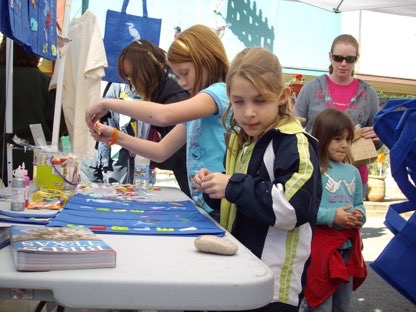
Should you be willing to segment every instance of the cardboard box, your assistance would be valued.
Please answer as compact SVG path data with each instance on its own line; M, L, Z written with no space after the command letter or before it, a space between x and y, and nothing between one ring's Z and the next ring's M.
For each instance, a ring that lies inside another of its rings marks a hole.
M362 129L357 129L359 130L355 130L354 137L351 148L351 153L354 160L353 164L356 166L360 166L370 164L376 160L378 155L374 144L371 139L366 139L362 137Z

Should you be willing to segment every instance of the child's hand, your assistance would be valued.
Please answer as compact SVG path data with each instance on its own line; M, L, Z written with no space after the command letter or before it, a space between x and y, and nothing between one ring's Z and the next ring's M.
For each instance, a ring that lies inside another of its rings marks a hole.
M225 190L227 185L230 178L230 175L226 175L222 173L217 172L206 175L203 179L201 184L202 190L202 191L209 195L210 198L216 199L220 199L225 197Z
M86 110L85 120L87 124L90 129L93 129L95 125L100 119L102 117L108 112L108 110L104 108L104 103L107 99L102 99L88 106Z
M347 228L352 229L361 228L363 224L362 223L363 215L357 209L352 212L348 211L353 207L349 206L345 206L336 209L336 213L334 221L334 224Z
M349 223L350 215L352 215L352 213L347 211L353 207L349 206L345 206L336 209L335 217L333 223L340 226L347 228L349 228Z
M91 136L97 141L100 142L108 143L111 139L113 134L113 127L108 126L103 124L99 122L96 122L94 126L90 131Z
M353 216L360 220L364 219L362 218L364 217L359 209L354 209L352 212Z
M350 228L361 228L363 224L363 216L361 212L357 209L355 209L351 214L349 217L349 219L348 223L350 224Z
M203 189L201 185L205 177L211 173L208 169L204 168L202 168L196 173L192 180L192 186L198 190L199 192L203 192Z

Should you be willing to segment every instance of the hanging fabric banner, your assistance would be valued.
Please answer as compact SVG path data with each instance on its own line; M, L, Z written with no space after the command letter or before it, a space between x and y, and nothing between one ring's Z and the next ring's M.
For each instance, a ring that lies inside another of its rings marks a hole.
M0 0L0 10L1 14L0 31L7 37L15 41L19 44L24 46L28 52L50 60L55 60L57 55L57 47L56 42L57 38L56 31L56 0L26 1Z
M29 32L27 31L29 28L28 1L21 1L17 2L12 0L1 0L0 9L1 14L0 31L7 37L15 41L21 45L29 45L30 43Z
M43 58L55 60L57 55L57 47L56 8L56 0L41 0L43 1L30 2L29 8L30 26L30 46L28 47L31 52Z

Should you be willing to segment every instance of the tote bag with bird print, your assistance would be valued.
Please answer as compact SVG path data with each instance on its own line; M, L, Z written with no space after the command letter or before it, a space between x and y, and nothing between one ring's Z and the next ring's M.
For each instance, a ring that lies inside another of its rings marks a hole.
M159 45L161 27L161 19L153 18L149 18L147 12L147 0L142 0L143 8L143 16L138 16L127 14L126 10L130 0L124 0L122 7L121 12L109 10L107 11L106 18L104 40L104 44L107 58L108 66L105 70L105 76L103 80L111 82L122 82L119 77L117 70L117 61L122 49L128 45L133 41L140 39L145 39L157 45Z

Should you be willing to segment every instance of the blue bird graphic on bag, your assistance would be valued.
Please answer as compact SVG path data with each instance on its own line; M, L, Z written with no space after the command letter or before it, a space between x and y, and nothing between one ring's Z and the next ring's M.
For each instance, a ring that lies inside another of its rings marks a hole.
M133 38L134 40L138 40L141 39L140 33L133 23L128 22L124 24L128 25L128 29L129 33Z

